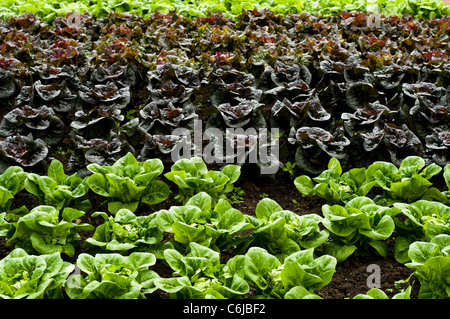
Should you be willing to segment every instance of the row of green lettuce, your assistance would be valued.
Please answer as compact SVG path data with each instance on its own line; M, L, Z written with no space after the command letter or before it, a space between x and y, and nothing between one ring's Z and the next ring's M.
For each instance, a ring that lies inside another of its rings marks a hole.
M45 176L24 172L20 167L10 167L0 177L1 206L0 233L13 251L0 261L0 298L63 298L63 287L69 298L144 298L160 289L177 298L318 298L317 292L331 281L337 264L352 255L378 254L387 257L389 239L395 240L394 253L396 260L415 270L414 274L420 282L419 298L449 298L450 244L450 219L449 192L436 190L428 180L442 172L442 168L433 164L426 166L420 157L407 157L398 168L388 162L377 162L367 168L353 169L343 174L337 159L331 160L327 171L312 179L300 175L294 183L303 196L324 197L328 201L322 208L322 216L314 213L299 215L284 209L274 200L265 197L258 203L252 216L235 209L227 198L240 176L240 166L228 165L219 171L209 170L201 158L182 159L173 164L164 177L178 186L176 198L181 204L149 214L146 206L162 202L169 196L170 188L162 178L164 167L158 158L139 163L130 153L110 166L89 165L92 175L81 179L76 173L67 177L61 163L54 159ZM42 204L30 210L14 202L15 195L23 190L36 196ZM97 212L85 197L89 189L105 198L109 212ZM82 243L83 250L74 265L64 260L62 255L75 256L81 239L80 231L96 231ZM152 267L159 259L174 271L171 278L161 277ZM101 216L104 222L96 227L82 221L87 212L93 218ZM385 298L385 294L377 289L357 298ZM443 169L444 182L450 187L450 164ZM409 298L411 287L398 293L395 298ZM223 264L220 254L232 251L234 256ZM383 192L372 199L368 190L377 188ZM328 193L336 193L336 197L328 197Z
M120 0L66 0L62 1L50 0L4 0L0 5L0 17L5 18L31 12L42 18L45 22L50 22L57 16L65 15L71 12L87 12L100 17L107 16L112 10L121 13L134 13L148 19L151 13L156 11L167 13L171 10L175 10L179 13L188 17L207 16L208 12L215 13L222 12L226 17L235 18L241 14L242 10L255 9L253 8L270 10L277 14L283 14L307 12L314 14L327 15L333 15L343 11L359 11L379 13L387 15L398 15L409 14L416 18L440 18L449 14L449 8L440 0L318 0L248 0L244 1L226 0L213 1L209 0L134 0L130 1Z

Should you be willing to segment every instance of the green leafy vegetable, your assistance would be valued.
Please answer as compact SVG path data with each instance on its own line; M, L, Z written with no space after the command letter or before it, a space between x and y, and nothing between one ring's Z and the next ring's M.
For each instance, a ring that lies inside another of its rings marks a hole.
M335 158L331 158L328 164L328 169L324 171L318 176L312 179L306 175L299 176L294 181L295 186L303 196L317 196L325 199L329 205L346 203L350 200L358 196L364 196L376 185L376 181L372 181L368 182L366 179L366 168L354 168L342 174L342 169L339 160Z
M7 256L0 261L0 299L63 299L62 288L67 277L74 269L73 265L62 260L58 252L38 256L32 255L28 255L22 248L16 248Z
M207 193L201 192L194 196L183 206L174 206L167 210L162 210L154 214L155 215L152 224L157 224L159 228L166 232L175 234L172 242L179 250L183 251L190 243L195 242L210 248L224 250L239 247L239 251L245 249L251 241L251 237L245 235L246 232L254 227L241 212L235 209L224 199L220 199L212 210L212 198Z
M334 257L327 255L315 258L313 248L297 252L290 255L282 263L275 257L262 248L258 247L251 247L245 256L245 270L246 278L249 282L256 290L258 295L265 297L278 298L319 298L314 291L323 287L330 282L334 273L337 262Z
M134 252L127 257L115 253L105 254L97 254L94 256L84 253L79 255L76 264L81 271L86 274L85 276L78 274L71 276L64 286L68 296L73 299L145 299L145 294L154 292L157 289L154 284L155 279L160 277L158 274L148 268L155 264L156 258L152 253Z
M249 292L249 286L246 280L244 280L245 275L244 268L245 257L240 254L232 258L225 264L220 264L220 254L215 251L194 242L189 244L190 252L185 256L180 253L176 250L169 249L164 252L165 259L169 265L174 271L172 278L160 278L155 280L155 286L177 298L192 299L215 298L237 298Z
M38 197L42 205L54 206L57 210L61 210L66 207L72 207L87 212L91 209L91 204L89 200L82 201L83 198L87 193L89 189L85 180L80 177L77 172L67 177L64 171L63 164L58 160L53 160L50 164L47 171L47 176L43 176L33 173L29 173L24 183L26 191Z
M163 238L163 234L158 226L150 225L156 215L137 216L128 209L121 209L112 217L105 213L101 212L92 213L92 218L101 215L104 219L104 223L97 227L92 237L87 238L84 245L92 248L93 252L99 250L103 252L117 252L123 254L128 254L132 251L152 252L158 258L163 258L163 250L173 247L171 243L162 243Z
M74 222L84 215L84 212L68 207L63 210L60 217L60 211L53 207L49 206L38 206L31 210L27 215L20 217L18 221L10 224L10 228L7 234L7 239L6 246L24 249L27 253L50 254L55 252L64 253L71 257L75 255L75 247L81 238L77 230L91 230L95 228L88 224L82 223L78 224Z
M240 175L240 167L236 165L226 165L221 171L208 170L208 169L202 158L194 157L190 159L181 159L174 163L171 168L171 172L165 174L164 176L169 180L175 183L179 188L179 194L174 198L176 199L184 204L186 204L191 197L200 192L205 192L211 196L213 206L217 203L219 199L226 199L226 194L230 192L234 189L234 184L238 179Z
M158 159L150 159L143 162L138 162L132 154L129 153L118 160L111 166L101 166L97 164L90 164L86 167L93 173L88 179L88 185L95 193L108 198L108 209L110 213L114 214L122 208L126 208L133 212L136 210L141 203L152 204L157 204L168 198L170 191L168 185L161 181L156 179L163 171L164 167L162 161Z

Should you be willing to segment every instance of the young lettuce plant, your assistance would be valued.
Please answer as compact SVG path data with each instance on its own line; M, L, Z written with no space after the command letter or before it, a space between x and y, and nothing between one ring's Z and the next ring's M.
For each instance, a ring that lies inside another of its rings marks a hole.
M367 182L366 177L366 168L354 168L342 174L342 169L339 160L335 158L331 158L328 164L328 169L324 171L318 176L312 179L306 175L299 176L294 181L295 186L303 196L317 196L326 200L328 204L344 204L356 197L360 196L364 196L376 185L376 181Z
M316 258L314 256L314 249L312 248L296 252L286 257L283 263L264 249L259 247L251 247L245 255L245 278L256 291L256 295L264 298L295 299L320 299L320 297L313 292L325 286L331 281L337 263L336 258L326 255Z
M181 159L174 163L171 168L171 172L169 172L164 175L167 179L175 183L179 188L179 194L174 198L184 204L186 204L191 197L200 192L204 192L211 196L213 207L221 198L226 199L226 193L231 192L234 188L234 184L238 179L240 175L240 167L236 165L227 165L220 171L208 170L208 169L202 158L196 157L189 159Z
M45 143L40 139L33 139L32 135L30 134L26 136L16 135L7 137L2 141L0 141L0 171L4 171L8 166L18 165L32 169L37 169L45 167L47 157L49 150Z
M397 232L394 249L394 256L397 261L401 263L405 263L409 261L408 250L411 244L416 241L430 241L435 237L441 234L450 234L450 207L439 202L423 200L420 200L412 204L400 203L395 203L394 206L397 210L393 218L397 227ZM404 215L398 219L398 214Z
M90 164L86 167L93 173L88 179L88 185L95 193L108 198L108 209L110 213L115 214L119 209L126 208L133 212L138 208L141 203L151 204L150 205L159 203L167 199L170 193L168 185L162 181L155 179L165 170L162 161L158 159L150 159L143 162L138 162L132 154L129 153L118 160L111 166L101 166L97 164Z
M148 268L155 264L156 258L152 253L134 252L128 256L124 256L114 253L90 255L84 253L80 254L75 265L85 274L85 276L78 274L70 277L66 282L64 287L68 295L71 299L145 299L145 295L153 292L157 289L154 284L155 279L160 277L158 274Z
M75 247L81 238L77 231L82 230L93 230L94 226L83 223L78 224L74 222L84 215L84 212L68 207L63 210L60 218L60 211L53 207L49 206L37 206L24 216L20 217L18 221L10 224L10 228L7 234L7 239L6 246L24 249L27 253L34 254L41 254L64 253L71 257L75 256Z
M450 250L450 236L446 234L442 234L435 237L429 242L418 241L411 244L408 253L409 259L412 261L404 265L415 270L414 274L419 280L421 285L418 295L419 299L446 299L450 298L450 289L448 281L448 277L450 276L450 258L449 254Z
M23 169L17 166L9 166L0 177L0 212L5 212L15 214L22 214L28 213L28 209L24 206L16 209L10 212L10 208L15 195L23 189L25 180L27 177L28 173L24 172Z
M371 300L376 299L389 299L385 292L378 288L372 288L365 294L360 294L356 295L353 299L367 299ZM405 290L398 293L391 298L393 299L411 299L410 295L411 293L411 286L408 286Z
M192 241L213 249L222 251L231 249L233 247L240 251L245 250L252 238L243 234L254 227L249 221L248 223L246 216L239 211L231 207L228 201L221 198L212 210L212 197L204 192L201 192L194 196L183 206L173 206L168 210L162 210L154 214L155 217L152 222L165 232L174 234L174 238L171 241L177 250L184 251Z
M47 171L47 176L43 176L33 173L29 173L24 183L26 189L29 193L34 195L39 199L41 204L55 207L57 210L61 210L66 207L69 207L81 210L87 213L91 208L91 204L89 200L82 201L83 197L87 194L89 187L87 186L86 179L82 179L77 173L67 176L64 171L63 165L60 161L55 159L50 164Z
M411 203L421 199L428 200L436 200L446 203L447 199L437 188L433 187L429 179L441 172L442 168L435 164L426 165L424 160L420 157L416 156L409 156L402 161L399 169L392 163L378 161L369 166L366 171L366 180L369 182L376 181L376 186L383 188L383 193L374 198L375 203L379 205L389 206L397 202L402 202Z
M322 223L330 233L331 241L324 244L324 252L335 257L339 263L343 261L356 251L359 253L367 253L370 247L376 250L381 256L386 257L388 250L388 244L384 241L391 236L395 229L394 219L390 216L391 212L391 208L376 205L370 198L364 197L356 197L348 202L345 206L335 205L331 206L326 204L321 208L324 215Z
M196 299L215 298L222 299L239 298L243 295L249 292L250 288L245 278L244 265L245 259L243 255L238 255L232 258L225 264L220 264L220 253L194 242L189 244L190 253L183 255L175 249L169 249L164 252L165 259L169 265L174 271L172 278L161 278L155 279L154 283L156 287L171 294L172 297L187 299Z
M163 234L159 227L150 224L156 215L137 216L128 209L121 209L112 217L103 212L94 212L91 217L103 216L105 222L97 227L92 237L86 239L84 246L88 247L90 251L106 253L107 252L114 252L122 254L128 254L133 251L149 252L154 254L157 258L162 259L164 249L174 248L170 242L162 243L163 238Z
M37 256L35 255L30 255L24 250L20 248L16 248L7 256L0 261L0 299L63 299L62 288L67 277L73 271L74 266L68 262L62 260L60 253L56 252Z
M254 224L256 229L252 236L253 240L252 244L269 250L273 254L277 254L277 257L286 256L303 249L316 248L328 240L329 234L327 230L321 230L319 225L323 218L315 214L309 214L300 216L290 211L284 210L273 199L265 198L258 203L255 211L257 219L250 216L247 218Z
M0 124L0 136L5 137L16 135L25 135L32 134L34 139L40 138L48 145L53 146L61 142L64 134L64 124L60 118L56 116L54 110L46 106L42 106L38 108L33 108L29 106L25 106L22 108L16 108L4 116Z

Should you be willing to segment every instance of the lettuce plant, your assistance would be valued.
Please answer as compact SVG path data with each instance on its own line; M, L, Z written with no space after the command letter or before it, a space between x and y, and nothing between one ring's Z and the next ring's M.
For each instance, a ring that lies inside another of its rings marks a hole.
M51 254L55 252L64 253L71 257L75 255L75 247L81 238L77 231L82 230L91 230L95 227L85 223L75 223L75 221L84 215L84 212L68 207L63 210L60 218L60 211L53 207L49 206L37 206L24 216L20 217L17 222L10 223L10 228L7 234L7 240L6 245L10 247L21 248L31 254Z
M379 161L375 162L368 167L366 171L366 180L369 182L376 181L376 186L383 188L383 193L374 198L375 203L381 205L389 206L396 202L402 202L411 203L420 199L436 200L446 202L446 198L440 191L433 187L429 179L441 172L442 168L435 164L426 165L423 158L416 156L409 156L403 160L398 169L393 163Z
M364 196L376 185L376 181L368 182L366 178L366 168L353 168L342 174L342 168L338 159L334 158L331 158L328 164L328 169L323 171L320 175L311 179L309 176L305 175L299 176L294 180L294 184L301 194L303 196L317 196L326 200L329 205L346 203L353 198L360 196Z
M58 252L36 256L37 255L30 255L24 250L20 248L16 248L7 256L0 261L0 299L63 299L62 288L67 277L74 269L73 265L63 260Z
M132 154L129 153L118 160L111 166L101 166L97 164L89 164L86 168L94 174L88 177L89 188L96 193L109 199L108 206L109 213L115 214L120 208L126 208L134 212L141 203L152 204L156 204L163 201L168 198L170 191L168 185L162 181L155 179L165 170L162 161L158 159L150 159L143 162L138 162Z
M171 296L178 298L191 299L217 298L222 299L238 298L250 291L249 285L245 279L244 264L244 256L238 255L228 260L226 264L220 264L220 253L194 242L189 244L190 253L184 255L173 249L169 249L164 252L165 259L169 265L174 271L172 278L161 278L155 279L154 283L156 287L171 294Z
M338 127L333 134L319 127L301 127L298 129L292 128L288 140L290 143L296 145L297 149L295 153L295 162L297 167L309 174L319 174L327 167L323 163L328 163L331 157L334 157L341 160L347 157L346 148L350 145L350 141L348 139Z
M38 108L33 108L25 105L23 108L16 108L4 116L0 124L0 136L6 137L16 135L26 135L31 134L34 139L40 138L47 144L52 146L61 142L63 137L65 125L60 118L56 116L54 110L46 106L42 106Z
M334 273L337 262L335 258L329 255L324 255L315 259L313 248L299 251L287 256L282 263L281 261L261 247L251 247L245 255L245 278L256 291L256 295L264 298L299 299L303 298L310 299L319 299L320 297L313 292L327 285L331 280Z
M394 206L396 210L394 220L397 227L397 232L394 249L394 255L397 261L403 263L409 261L408 254L408 250L411 244L416 241L430 241L435 237L441 234L450 234L450 207L439 202L423 200L420 200L411 204L401 203L395 203Z
M391 215L391 208L376 205L370 198L364 197L356 197L348 202L345 206L335 205L331 206L326 204L321 208L324 215L322 223L330 233L330 237L331 241L324 244L324 252L333 256L340 262L343 261L356 251L363 254L368 252L370 247L374 249L382 256L387 257L388 247L386 240L391 236L395 229L395 224Z
M23 169L17 166L9 166L3 173L0 177L0 212L9 212L14 196L24 188L24 184L27 177L28 173L24 172ZM24 205L24 208L20 208L27 210Z
M16 135L7 137L2 141L0 141L0 171L4 171L9 166L17 165L28 168L40 168L45 167L46 160L49 150L45 143L40 139L33 139L32 135L30 134L26 136Z
M65 174L63 165L60 161L55 159L50 164L47 171L47 176L40 175L35 173L29 173L24 183L25 189L31 194L35 195L40 201L42 205L54 206L57 210L61 210L66 207L70 207L87 212L91 209L91 204L89 200L82 200L89 190L85 179L83 179L76 173L69 176Z
M169 180L175 183L179 188L179 194L174 198L184 204L186 204L191 197L200 192L204 192L211 196L213 206L222 198L226 199L226 193L231 192L234 188L234 184L238 179L240 175L240 167L236 165L225 165L222 170L218 171L208 169L202 158L194 157L190 159L181 159L174 163L171 168L171 172L166 173L164 176Z
M191 242L195 242L207 247L217 250L227 250L237 247L238 250L243 250L247 247L251 240L249 236L243 234L254 227L249 221L248 223L246 216L239 211L231 207L228 201L224 199L220 199L213 209L212 202L212 197L204 192L200 192L189 199L187 203L183 206L173 206L168 210L162 210L156 213L152 224L156 224L162 231L175 234L173 240L171 241L178 250L183 251Z
M148 268L155 264L156 258L152 253L134 252L128 256L124 256L114 253L90 255L83 253L79 255L76 263L77 267L86 275L77 274L70 277L66 282L64 287L68 295L72 299L145 299L145 295L153 292L157 289L154 284L155 279L159 278L158 274Z
M91 217L103 216L104 223L96 227L95 233L91 237L86 239L84 246L90 248L90 251L111 252L115 252L123 254L128 254L133 251L151 252L158 258L163 258L163 251L174 246L170 243L162 243L163 237L163 233L158 226L151 223L155 215L136 216L134 213L127 209L120 209L113 217L103 212L94 212Z
M81 136L75 136L73 139L76 145L69 159L67 167L68 172L77 172L82 178L92 173L85 167L90 164L107 165L111 165L128 153L134 153L133 147L128 143L126 139L119 135L112 132L107 138L100 138L86 139Z
M327 230L321 230L319 225L322 220L321 216L314 214L298 215L290 211L283 210L280 205L271 199L265 198L258 203L255 210L256 219L250 216L248 218L255 226L255 231L252 235L253 238L252 245L264 248L279 258L282 256L286 256L303 249L316 248L320 246L328 240L329 234Z
M417 241L411 244L408 253L408 257L412 261L404 265L415 270L414 274L420 281L419 299L446 299L450 298L448 278L450 275L450 257L448 254L450 250L450 235L443 234L435 237L429 242Z
M372 288L365 294L359 294L352 298L355 299L367 299L371 300L376 299L389 299L385 292L378 288ZM393 299L411 299L411 286L408 286L405 290L398 293L391 298Z

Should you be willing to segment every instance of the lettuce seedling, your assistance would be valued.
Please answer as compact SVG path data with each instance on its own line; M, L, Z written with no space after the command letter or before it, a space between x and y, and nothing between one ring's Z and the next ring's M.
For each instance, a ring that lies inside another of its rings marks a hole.
M10 212L11 205L15 195L23 189L25 180L28 174L21 168L17 166L9 166L0 177L0 212ZM22 212L23 213L27 213L28 209L24 206L16 209L11 212L14 214Z
M441 234L450 234L450 207L438 202L424 200L420 200L412 204L400 203L395 203L394 206L397 210L395 215L400 214L401 217L394 216L394 220L397 227L397 232L394 249L394 256L399 263L409 262L408 251L410 244L418 240L423 240L430 241L435 237Z
M236 165L227 165L220 171L208 170L208 169L202 158L196 157L189 159L181 159L174 163L171 168L171 172L166 173L164 176L169 180L175 183L179 188L179 194L174 198L184 204L186 204L191 197L200 192L205 192L212 197L212 205L214 206L221 198L226 199L226 193L231 192L234 188L234 184L238 179L240 175L240 167Z
M156 259L152 253L134 252L127 256L123 256L115 253L90 255L84 253L80 254L75 265L85 274L85 276L78 274L72 276L65 282L65 289L68 295L72 299L145 299L145 294L152 293L157 289L154 284L155 279L160 276L148 267L155 265Z
M314 257L314 249L312 248L296 252L285 258L283 263L264 249L259 247L252 247L245 255L245 278L249 283L256 290L256 294L265 298L284 298L288 299L307 298L312 298L316 299L321 298L313 292L327 285L331 280L334 273L337 262L335 258L329 255L324 255L317 258Z
M156 225L165 232L174 234L173 240L171 241L178 250L183 251L191 242L195 242L207 247L219 250L227 250L234 247L244 250L252 240L252 238L243 234L253 228L252 224L248 222L246 216L239 211L231 207L228 201L221 199L212 210L212 198L204 192L202 192L192 197L184 206L174 206L167 210L162 210L154 214L155 217L152 223Z
M165 259L169 265L174 271L172 278L156 278L154 283L156 287L169 293L174 297L178 298L191 299L218 298L223 299L238 298L249 292L250 288L246 280L244 280L245 275L244 268L244 256L238 255L232 258L225 264L220 263L220 253L194 242L189 244L190 252L184 256L178 251L173 249L169 249L164 252Z
M388 246L385 240L391 236L395 229L394 219L390 215L392 210L388 207L378 206L369 198L365 197L356 197L348 202L345 206L335 205L331 206L326 203L322 208L324 218L321 223L329 230L331 241L324 244L324 252L337 258L338 262L342 262L357 250L360 254L368 251L369 247L374 248L381 256L386 257L388 250Z
M88 178L88 184L91 190L100 195L108 198L108 209L110 213L115 214L119 209L126 208L133 212L136 210L141 203L152 204L156 204L161 202L168 198L170 191L168 185L162 181L155 179L165 170L162 161L158 159L150 159L144 162L138 162L130 152L126 155L118 160L111 166L102 166L93 163L87 166L88 170L95 173Z
M95 228L91 225L84 223L77 224L75 221L84 215L84 212L68 207L63 210L60 218L60 211L53 207L49 206L37 206L26 215L22 217L16 222L10 224L10 228L6 236L8 240L5 246L24 249L27 253L34 254L51 254L55 252L64 253L71 257L75 256L75 247L81 238L77 231L82 230L91 230Z
M329 205L346 203L357 196L364 196L376 185L376 181L367 181L365 173L366 169L364 168L354 168L342 174L342 169L339 160L335 158L331 158L328 164L328 169L324 171L318 176L312 179L306 175L299 176L294 181L295 186L303 196L317 196L326 200Z
M63 261L59 253L57 252L50 254L36 256L34 255L28 255L22 248L17 248L0 261L0 299L63 299L62 288L67 277L73 271L74 266L67 262Z
M151 224L151 221L154 219L155 215L136 216L134 213L127 209L121 209L112 217L103 212L94 212L91 217L102 216L105 222L97 227L92 237L86 239L84 246L90 247L90 251L113 252L124 254L128 254L132 251L152 252L158 258L163 258L163 250L174 247L170 242L162 243L163 238L163 234L159 227Z
M57 210L61 210L66 207L70 207L87 212L91 209L91 204L89 200L82 201L83 197L87 194L89 188L87 185L86 179L82 179L77 173L67 176L64 171L63 165L60 161L55 159L50 164L47 171L47 176L43 176L33 173L29 173L24 183L26 190L37 197L42 205L54 206Z

